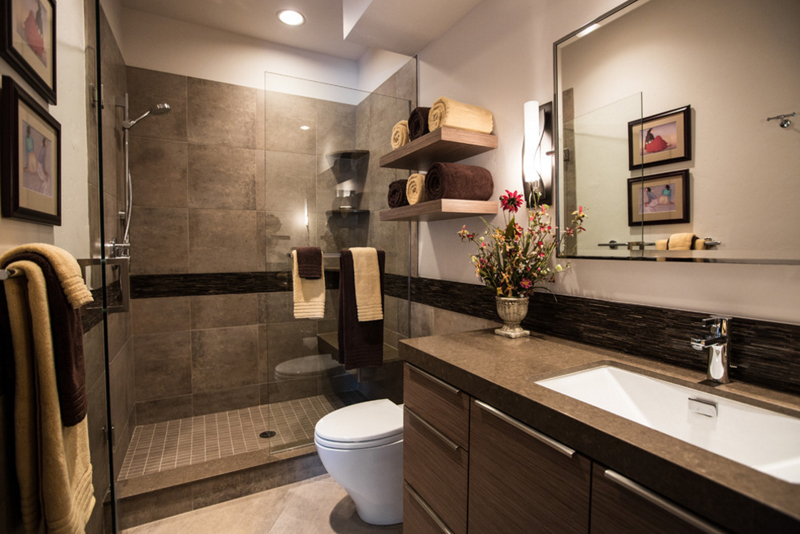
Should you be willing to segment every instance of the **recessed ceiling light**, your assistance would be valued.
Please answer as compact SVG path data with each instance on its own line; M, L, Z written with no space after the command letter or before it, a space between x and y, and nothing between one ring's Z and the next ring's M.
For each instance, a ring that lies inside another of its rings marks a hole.
M279 20L285 24L292 26L297 26L301 25L305 22L305 18L302 14L297 11L293 10L282 10L277 13Z
M309 126L305 125L299 127L301 128L299 129L304 130L309 130L310 128Z

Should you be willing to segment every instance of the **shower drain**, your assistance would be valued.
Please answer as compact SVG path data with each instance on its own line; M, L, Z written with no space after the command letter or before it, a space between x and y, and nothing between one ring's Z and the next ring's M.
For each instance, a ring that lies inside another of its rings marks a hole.
M274 437L277 433L274 431L268 430L259 434L259 437L264 439L268 439Z

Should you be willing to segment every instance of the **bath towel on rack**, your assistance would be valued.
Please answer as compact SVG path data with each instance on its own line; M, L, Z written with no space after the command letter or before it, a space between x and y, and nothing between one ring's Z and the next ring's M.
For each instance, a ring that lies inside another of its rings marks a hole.
M321 278L324 270L322 250L318 247L297 247L296 250L299 277L303 279L315 280Z
M339 351L338 361L347 369L362 367L376 367L381 365L383 361L383 334L384 320L359 321L357 304L353 254L350 250L342 250L340 260L338 337ZM377 250L378 268L378 281L380 289L381 310L383 305L383 292L384 286L383 279L385 267L385 251Z
M320 267L322 271L320 278L316 279L304 279L300 277L298 263L297 252L295 249L292 253L293 309L295 319L320 319L324 317L325 307L325 284L323 258L320 254Z
M77 425L66 427L62 422L58 397L51 321L48 306L47 285L42 271L35 262L28 261L16 261L5 266L23 275L6 280L0 295L0 305L7 305L13 346L15 380L14 402L16 465L23 522L26 532L45 532L60 534L83 533L95 504L90 456L87 418L83 418Z

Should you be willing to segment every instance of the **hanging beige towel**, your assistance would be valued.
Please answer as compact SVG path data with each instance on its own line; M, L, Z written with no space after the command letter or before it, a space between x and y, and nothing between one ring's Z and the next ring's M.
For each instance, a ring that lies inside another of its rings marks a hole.
M355 286L355 290L358 320L360 322L383 320L383 315L381 293L381 279L378 260L378 253L375 248L367 247L355 247L348 249L352 252Z
M409 178L406 187L406 194L409 204L413 205L426 200L425 187L425 175L421 174L412 174Z
M5 281L15 365L15 404L14 413L15 427L16 465L23 522L27 533L45 531L49 534L74 534L83 533L95 504L90 456L87 417L74 426L64 427L60 415L48 303L45 280L41 270L34 262L18 261L6 266L25 274Z
M324 265L323 265L321 278L317 279L304 279L299 276L299 271L296 251L292 251L292 267L293 289L294 317L297 319L319 319L324 317L325 307L325 288ZM324 262L324 254L321 261Z
M660 240L656 240L656 250L667 250L668 239L664 239Z
M6 264L15 255L28 252L38 254L47 258L59 278L66 297L73 308L78 308L93 301L92 297L83 280L80 267L73 256L60 248L48 244L32 243L19 246L9 251L0 258L0 268L6 268Z
M394 150L401 147L408 143L410 139L409 137L408 122L407 120L402 120L393 127L391 141L391 145Z
M681 233L677 234L672 234L667 243L667 250L703 250L705 247L705 240L698 238L694 233Z
M444 126L490 134L493 129L493 116L491 112L483 108L458 102L448 98L442 97L435 101L429 113L428 124L431 132Z

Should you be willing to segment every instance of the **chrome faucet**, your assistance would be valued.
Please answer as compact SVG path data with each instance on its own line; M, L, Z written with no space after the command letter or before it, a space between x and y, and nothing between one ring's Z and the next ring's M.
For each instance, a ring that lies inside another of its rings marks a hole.
M707 381L713 385L726 384L730 382L729 373L730 364L729 359L730 340L728 335L731 317L723 316L712 316L703 320L704 326L710 327L710 335L703 339L691 339L691 347L698 351L708 349Z

